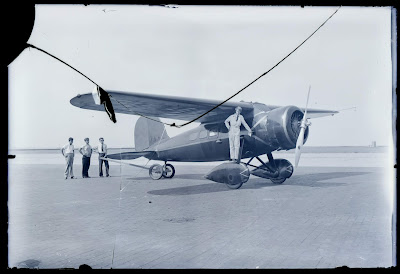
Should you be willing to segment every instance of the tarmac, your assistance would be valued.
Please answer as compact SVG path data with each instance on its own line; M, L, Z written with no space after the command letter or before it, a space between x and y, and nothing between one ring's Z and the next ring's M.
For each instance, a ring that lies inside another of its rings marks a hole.
M81 157L76 156L74 166L75 179L64 180L64 164L60 155L56 154L21 154L8 161L8 204L9 216L8 239L8 267L45 269L76 268L84 264L96 269L179 269L184 268L219 269L332 268L344 266L352 268L392 267L392 244L391 227L392 209L391 174L387 165L388 153L347 153L303 154L299 167L291 177L281 185L274 185L271 181L253 176L240 189L232 190L224 185L207 180L202 176L220 163L193 164L172 163L176 169L175 178L155 180L149 178L147 170L111 163L110 168L110 177L98 177L97 157L93 156L89 174L91 178L83 179L81 175ZM288 160L292 162L293 155L289 155Z

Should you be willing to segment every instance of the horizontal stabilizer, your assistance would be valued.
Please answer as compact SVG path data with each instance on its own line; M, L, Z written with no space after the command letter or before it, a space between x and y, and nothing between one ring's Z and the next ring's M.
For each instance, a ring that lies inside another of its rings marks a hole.
M107 155L107 158L121 160L129 160L136 159L142 157L148 157L155 153L155 151L143 151L139 152L127 152L112 154Z

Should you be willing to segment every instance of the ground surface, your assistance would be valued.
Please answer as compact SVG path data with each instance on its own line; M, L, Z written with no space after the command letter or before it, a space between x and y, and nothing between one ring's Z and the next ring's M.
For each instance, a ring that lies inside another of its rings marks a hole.
M9 160L9 250L9 267L51 268L77 268L83 263L95 268L331 268L345 265L349 267L387 267L392 265L391 228L391 199L385 162L387 153L344 153L302 154L301 166L291 178L281 185L275 185L265 179L253 177L238 190L230 190L224 185L205 180L202 176L220 163L198 164L175 164L176 174L173 179L151 180L146 170L112 163L110 170L111 178L98 178L97 158L92 156L92 165L89 173L92 178L82 180L80 156L75 157L74 173L79 179L63 180L64 163L58 154L19 153L15 159ZM284 155L292 162L293 155Z

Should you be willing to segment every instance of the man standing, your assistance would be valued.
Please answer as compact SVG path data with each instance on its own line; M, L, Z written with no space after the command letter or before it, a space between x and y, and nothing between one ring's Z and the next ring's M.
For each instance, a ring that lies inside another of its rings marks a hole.
M104 140L101 136L99 139L100 142L96 148L94 148L99 154L99 176L102 177L103 177L102 165L103 163L104 162L106 170L106 177L109 177L109 165L107 160L104 160L100 158L103 157L107 157L107 146L108 145L104 144Z
M239 157L240 143L240 128L242 124L248 131L248 135L250 136L252 135L252 131L240 113L242 109L239 105L238 107L235 108L235 114L230 115L225 121L225 125L229 131L230 156L232 162L233 161L238 161Z
M73 138L71 137L67 140L70 142L62 147L61 151L66 160L65 179L67 179L70 174L72 180L74 178L73 169L74 151Z
M85 138L84 140L86 144L82 146L79 150L79 151L82 155L82 177L85 178L90 178L88 172L90 165L90 161L92 152L92 148L89 144L89 138Z

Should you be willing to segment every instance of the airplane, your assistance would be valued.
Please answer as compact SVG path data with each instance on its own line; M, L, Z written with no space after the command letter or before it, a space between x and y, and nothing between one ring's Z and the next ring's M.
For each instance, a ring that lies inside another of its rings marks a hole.
M242 110L241 114L254 133L249 137L246 130L241 130L241 144L238 163L229 161L217 166L203 177L207 179L225 184L232 189L239 189L252 175L271 180L275 184L281 184L294 173L294 167L287 159L274 159L272 152L296 148L295 167L297 168L303 144L307 141L310 123L307 119L333 115L339 111L307 108L308 96L306 107L268 105L256 102L227 102L198 119L199 126L173 137L169 137L160 118L165 118L190 121L203 114L221 102L214 100L183 97L108 90L107 93L112 102L113 109L117 113L146 116L152 118L141 117L137 120L134 130L135 151L107 155L106 160L121 162L144 157L150 160L163 161L164 165L154 164L148 168L132 164L131 165L148 169L150 178L157 180L161 178L172 178L175 173L175 169L171 162L195 162L226 161L230 159L228 130L224 123L225 119L235 112L235 107L240 106ZM100 102L101 94L98 86L90 93L78 95L69 101L73 106L94 111L105 111ZM268 158L268 162L261 161L260 156L266 154ZM260 165L250 164L255 158L259 161ZM242 162L245 158L249 158L248 162Z

